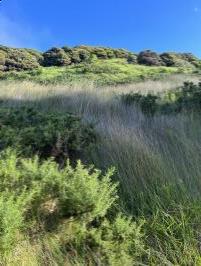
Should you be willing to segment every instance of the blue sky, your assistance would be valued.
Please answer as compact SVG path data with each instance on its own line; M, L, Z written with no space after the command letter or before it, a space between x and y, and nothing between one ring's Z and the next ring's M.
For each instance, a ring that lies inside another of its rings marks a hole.
M201 57L201 0L54 0L3 0L0 4L0 44L18 47L30 47L45 50L53 46L60 46L67 45L72 46L81 44L92 45L99 45L120 48L125 48L136 52L146 49L152 49L159 52L166 51L190 51Z

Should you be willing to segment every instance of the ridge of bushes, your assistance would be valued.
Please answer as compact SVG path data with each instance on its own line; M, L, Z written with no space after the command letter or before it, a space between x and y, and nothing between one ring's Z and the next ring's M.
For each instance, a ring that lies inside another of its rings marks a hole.
M71 47L65 46L61 48L54 47L43 53L32 49L11 48L4 46L0 46L0 71L10 71L14 70L16 71L31 70L37 68L41 66L45 67L56 66L68 66L74 64L85 63L89 63L94 60L113 59L124 59L130 64L139 64L149 66L160 66L175 67L200 68L200 61L197 57L190 53L178 53L168 52L160 54L150 50L143 51L138 54L129 51L124 49L115 49L104 47L98 47L86 46L82 45L80 46Z

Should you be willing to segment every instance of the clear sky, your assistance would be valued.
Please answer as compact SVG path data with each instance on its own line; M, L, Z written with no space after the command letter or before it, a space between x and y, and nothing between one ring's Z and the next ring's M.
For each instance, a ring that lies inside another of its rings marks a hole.
M0 44L18 47L30 47L45 50L53 46L60 46L67 45L72 46L81 44L107 46L119 48L126 48L136 52L146 49L152 49L159 52L166 51L190 51L201 57L201 0L54 0L2 0L0 3Z

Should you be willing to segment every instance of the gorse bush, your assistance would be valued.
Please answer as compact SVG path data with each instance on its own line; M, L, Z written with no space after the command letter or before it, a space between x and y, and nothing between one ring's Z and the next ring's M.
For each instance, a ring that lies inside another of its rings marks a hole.
M201 110L201 83L197 84L198 85L191 83L193 82L185 82L183 87L174 94L176 94L176 98L175 102L176 110L180 112L183 111L189 111L200 112Z
M28 70L32 69L37 68L39 67L43 59L42 55L41 53L34 50L28 49L19 49L9 48L4 46L0 46L0 70L4 71L17 70L15 71L24 70Z
M146 65L149 66L163 66L165 65L162 60L158 54L152 51L148 50L140 52L137 58L137 62L140 64Z
M87 265L87 261L91 258L94 262L98 259L101 264L120 265L120 262L129 265L133 265L136 261L144 252L141 230L142 223L136 224L121 214L114 215L108 219L106 214L116 205L117 195L117 184L111 182L111 176L114 170L110 170L103 176L100 171L93 168L86 168L78 161L76 168L72 168L68 162L63 169L59 170L57 165L52 159L39 164L39 158L25 159L19 158L15 151L7 150L0 154L0 187L1 191L0 202L0 251L1 261L5 261L11 254L19 249L19 242L25 240L29 234L29 241L32 241L32 236L34 233L34 241L46 232L51 231L50 240L56 238L58 247L64 259L68 253L73 258L73 252L76 251L75 255L82 259L83 263Z
M172 92L173 91L168 92L164 95L153 95L149 94L145 95L142 95L138 93L133 93L123 94L121 97L122 102L127 105L131 105L133 104L140 108L143 113L147 115L153 115L157 113L160 114L168 114L185 112L192 113L200 113L201 109L201 83L197 84L190 82L185 82L183 86L179 89Z
M0 108L0 149L2 150L8 147L13 147L17 148L26 156L30 156L33 154L38 154L41 158L54 157L58 162L62 163L67 158L74 160L83 153L90 150L90 147L95 143L97 138L92 126L84 124L79 117L71 114L55 113L44 113L34 110L36 109L22 107L17 109L11 108L12 109L4 108Z
M63 49L59 48L52 48L43 54L44 59L43 61L43 65L46 66L66 66L71 64L71 59L68 55Z
M53 48L49 50L43 54L44 58L43 65L46 66L64 66L72 64L86 63L90 63L92 60L97 59L109 59L120 58L127 59L129 63L136 63L137 61L137 57L135 54L122 49L115 49L100 47L78 46L72 48L64 46L65 47L59 48Z
M126 104L126 105L130 105L134 104L141 109L144 114L152 116L155 114L158 109L158 105L157 103L158 97L154 95L149 94L145 95L142 95L138 93L130 93L128 94L123 94L121 97L122 102Z
M138 64L148 66L156 66L179 67L189 69L199 69L201 65L200 61L197 57L190 53L165 53L159 54L153 51L149 50L143 51L138 54L128 51L124 49L114 49L106 47L86 46L81 45L81 46L70 47L66 46L62 47L63 48L54 47L43 53L37 51L32 49L18 49L0 46L0 71L12 71L29 70L37 68L40 66L48 67L53 66L66 66L83 63L91 63L95 60L123 59L130 64Z
M199 61L193 54L189 53L181 53L165 52L167 53L162 53L160 56L163 62L164 62L166 66L183 67L200 67L200 63Z

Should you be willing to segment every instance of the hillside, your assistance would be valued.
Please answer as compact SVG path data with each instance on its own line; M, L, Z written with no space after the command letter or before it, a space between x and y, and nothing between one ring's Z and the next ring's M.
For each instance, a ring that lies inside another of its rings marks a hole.
M117 266L162 265L201 266L200 238L201 226L201 123L201 103L200 60L191 54L164 53L160 55L150 51L146 51L136 54L124 50L95 47L54 48L42 53L28 49L16 49L0 46L0 53L0 229L0 265L11 266L21 265L28 266L84 266Z
M41 82L56 83L62 83L89 80L99 85L107 85L117 84L130 83L147 79L158 79L168 74L183 73L197 73L200 69L200 60L190 53L164 53L160 54L150 51L144 51L136 54L123 49L115 49L100 47L79 46L72 48L67 47L59 48L53 48L43 53L29 49L17 49L0 46L0 79L6 79L10 80L15 79L23 79Z

